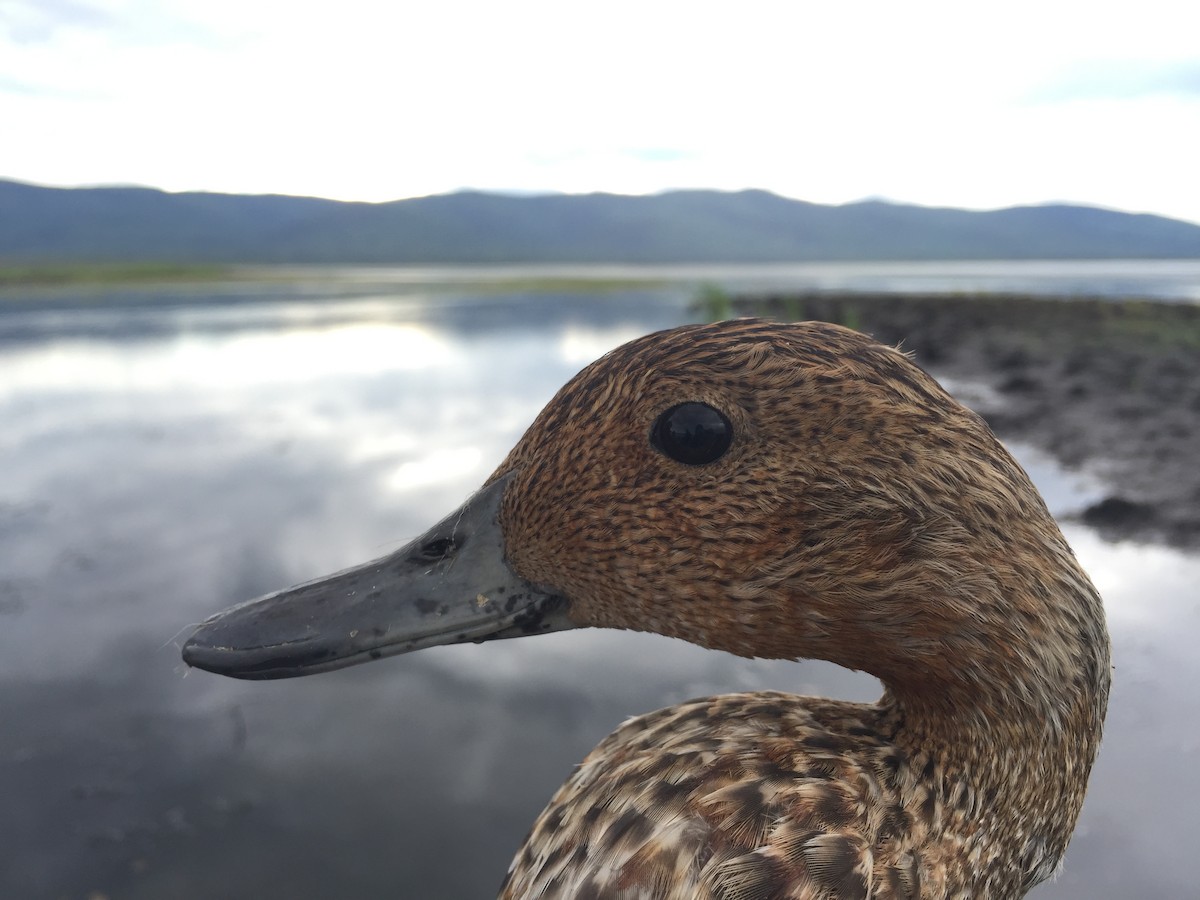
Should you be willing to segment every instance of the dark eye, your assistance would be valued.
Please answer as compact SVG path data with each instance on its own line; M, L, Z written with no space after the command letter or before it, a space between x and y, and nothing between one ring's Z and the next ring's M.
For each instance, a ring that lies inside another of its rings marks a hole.
M733 439L732 425L723 413L709 405L698 402L687 402L676 405L665 412L655 421L651 434L651 443L666 455L679 462L689 465L703 465L719 459L729 448Z

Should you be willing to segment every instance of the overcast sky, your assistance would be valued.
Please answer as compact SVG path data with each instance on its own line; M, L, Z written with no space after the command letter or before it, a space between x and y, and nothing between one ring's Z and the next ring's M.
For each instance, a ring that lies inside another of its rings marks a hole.
M523 0L338 0L319 4L282 0L0 0L0 177L57 185L132 183L177 190L286 193L375 201L476 187L490 190L643 193L678 187L762 188L810 201L839 203L871 196L923 204L982 208L1063 200L1200 220L1200 2L1181 0L1113 4L1089 2L778 2L527 2Z

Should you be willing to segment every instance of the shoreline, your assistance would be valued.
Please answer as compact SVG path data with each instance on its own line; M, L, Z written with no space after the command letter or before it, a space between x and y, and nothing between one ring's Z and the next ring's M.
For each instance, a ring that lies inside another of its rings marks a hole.
M1013 294L881 294L850 292L744 294L730 298L733 313L792 320L817 319L844 324L911 353L919 365L937 375L981 382L993 390L995 399L974 405L1001 439L1023 441L1049 453L1068 469L1088 471L1106 484L1106 496L1082 510L1076 519L1095 528L1108 540L1158 541L1184 550L1200 549L1200 305L1137 299L1074 298Z

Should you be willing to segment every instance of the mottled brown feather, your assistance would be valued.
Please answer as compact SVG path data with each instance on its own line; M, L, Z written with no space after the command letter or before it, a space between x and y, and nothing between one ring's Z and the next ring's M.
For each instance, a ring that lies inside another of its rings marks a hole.
M563 593L578 624L657 632L748 657L821 658L878 675L887 691L877 705L858 705L773 692L710 697L633 719L602 741L552 799L515 859L500 896L509 900L593 897L680 900L1017 898L1055 871L1074 827L1100 736L1109 687L1109 650L1101 602L1026 475L982 422L900 352L836 325L743 320L664 331L630 342L583 370L552 400L494 476L513 473L501 515L510 562L523 577ZM734 425L736 440L723 458L703 467L679 464L651 446L650 429L660 413L685 400L718 407Z

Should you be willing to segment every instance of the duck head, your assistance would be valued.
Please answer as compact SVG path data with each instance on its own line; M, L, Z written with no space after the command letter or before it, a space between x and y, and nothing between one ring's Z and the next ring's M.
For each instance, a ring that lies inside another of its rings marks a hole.
M558 392L478 494L423 536L383 559L243 604L206 621L186 642L183 659L196 667L241 678L280 678L317 672L433 645L496 639L585 626L646 630L748 657L823 658L877 675L895 692L935 698L1031 695L1040 679L1066 678L1080 663L1089 636L1061 646L1063 630L1104 630L1098 600L1027 477L982 422L898 351L835 324L740 321L676 328L633 340L588 366Z

